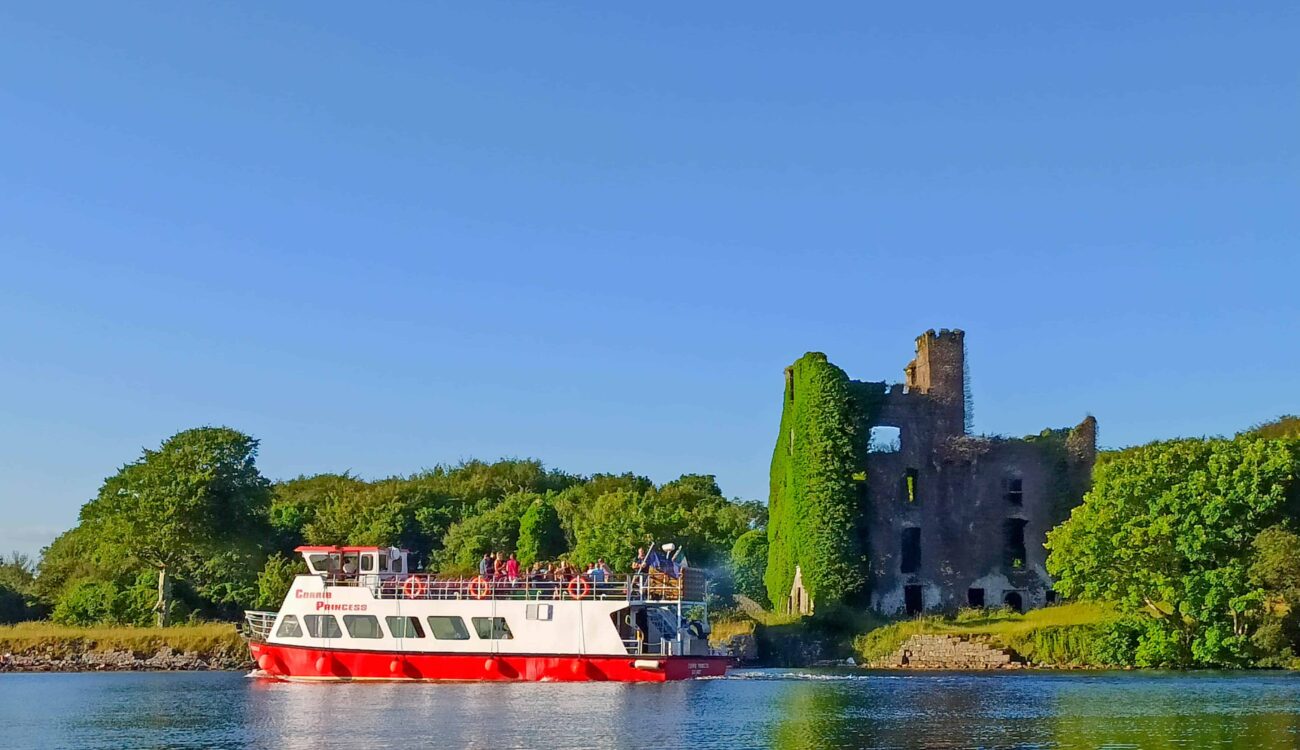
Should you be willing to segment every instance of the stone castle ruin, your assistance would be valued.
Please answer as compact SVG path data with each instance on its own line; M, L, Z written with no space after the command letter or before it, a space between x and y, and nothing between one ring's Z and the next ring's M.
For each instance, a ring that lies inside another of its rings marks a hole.
M794 369L819 365L840 375L847 398L832 403L843 404L845 432L852 444L852 477L846 486L854 495L854 527L839 547L821 545L824 549L851 550L862 581L841 599L867 605L880 613L909 615L968 607L1037 608L1056 600L1045 566L1047 531L1065 519L1087 490L1096 454L1096 420L1090 416L1073 428L1049 430L1022 439L970 435L964 332L946 329L926 332L916 339L916 357L905 367L903 384L852 382L821 355L808 355L787 370L787 397L794 403ZM794 563L788 590L777 569L768 579L775 605L791 612L809 613L822 597L806 586L811 568L823 569L816 545L788 544L795 533L827 538L826 530L799 526L798 520L780 522L770 536L776 548L783 533L791 552L777 551ZM829 489L811 487L824 473L806 468L816 458L805 458L794 469L779 471L785 465L774 458L773 514L787 496L833 496ZM812 433L809 420L784 417L776 454L795 456L800 429ZM826 420L826 403L817 403L817 413ZM833 379L818 376L809 382L829 382Z

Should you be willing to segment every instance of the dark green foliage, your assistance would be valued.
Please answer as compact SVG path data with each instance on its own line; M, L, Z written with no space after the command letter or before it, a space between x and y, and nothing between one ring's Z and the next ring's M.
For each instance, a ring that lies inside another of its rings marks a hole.
M41 617L45 611L37 596L36 585L35 566L27 555L15 551L8 558L0 559L0 624L8 624Z
M521 517L518 545L518 558L521 566L529 566L540 560L551 560L560 556L568 547L560 516L551 497L535 499Z
M1296 565L1295 507L1300 471L1300 441L1239 437L1233 440L1179 440L1155 443L1109 455L1098 463L1093 489L1065 523L1048 533L1048 568L1063 595L1116 602L1123 611L1146 618L1133 658L1139 666L1181 665L1230 666L1247 664L1259 655L1251 637L1281 611L1277 604L1289 596L1286 576L1272 573ZM1255 557L1267 563L1252 566Z
M768 599L765 581L769 544L766 531L755 529L742 534L736 541L731 550L731 579L736 593L746 596L763 606L767 606Z
M0 582L0 624L10 624L30 619L28 606L25 597L18 591Z
M863 592L865 551L861 545L858 525L867 521L854 477L865 469L865 429L869 428L884 389L878 384L855 384L821 353L807 353L788 369L780 430L772 461L768 527L769 557L765 578L769 598L778 609L786 605L797 566L802 570L802 582L818 607L833 607Z

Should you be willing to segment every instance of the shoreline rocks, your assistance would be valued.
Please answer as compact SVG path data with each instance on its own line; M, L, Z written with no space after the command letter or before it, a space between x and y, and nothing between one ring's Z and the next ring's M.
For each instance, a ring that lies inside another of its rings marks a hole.
M51 650L35 650L22 653L0 653L0 673L39 672L161 671L222 671L251 669L254 663L246 656L222 653L204 654L192 651L179 652L165 646L154 652L137 652L126 650L85 651L71 654L56 653Z

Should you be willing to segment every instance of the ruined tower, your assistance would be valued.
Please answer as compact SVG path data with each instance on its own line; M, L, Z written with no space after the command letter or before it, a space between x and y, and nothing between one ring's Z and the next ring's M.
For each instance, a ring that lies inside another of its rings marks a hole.
M1047 532L1067 517L1089 486L1096 455L1096 421L1090 416L1073 428L1048 429L1022 438L968 435L968 391L964 333L959 330L930 330L917 337L915 357L904 368L904 383L852 381L821 354L799 360L827 372L812 383L845 381L845 397L819 403L799 425L810 436L852 423L845 433L855 443L852 460L829 464L816 452L791 465L797 470L813 460L815 472L784 470L798 435L786 423L775 454L768 572L775 571L773 553L785 569L769 588L773 602L789 611L808 612L819 595L790 584L800 562L806 579L809 566L828 555L824 543L806 544L796 520L780 528L781 511L788 513L789 499L812 495L839 508L826 518L849 518L865 563L861 568L863 603L884 614L910 614L970 607L1037 608L1055 600L1044 547ZM787 401L795 395L787 382Z
M964 331L943 329L937 333L932 329L916 338L916 355L904 368L905 376L904 384L909 392L926 395L934 421L935 437L939 438L966 433L966 373Z

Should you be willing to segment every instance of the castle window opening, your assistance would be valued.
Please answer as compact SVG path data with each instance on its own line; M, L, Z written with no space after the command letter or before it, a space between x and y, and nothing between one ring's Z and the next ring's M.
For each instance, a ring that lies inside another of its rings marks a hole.
M923 585L906 585L904 588L904 608L906 616L914 616L922 613L924 609L923 600Z
M1006 486L1005 499L1011 504L1019 506L1023 504L1023 480L1018 477L1011 477L1006 480Z
M985 608L985 588L969 588L967 594L967 603L970 608Z
M1017 612L1023 612L1023 600L1021 594L1016 591L1009 591L1004 594L1004 605L1009 608Z
M919 473L917 469L913 468L908 468L903 475L900 488L901 496L904 502L913 503L917 501L917 488Z
M1016 518L1008 518L1004 523L1004 562L1007 568L1014 569L1022 569L1026 563L1025 528L1027 524L1027 520Z
M870 430L868 445L869 452L876 453L897 453L901 448L901 429L893 426L872 426Z
M1049 605L1055 604L1058 600L1058 596L1055 590L1050 589L1045 592L1045 603Z
M900 572L904 574L916 573L920 570L921 552L921 529L917 527L907 527L902 530Z

